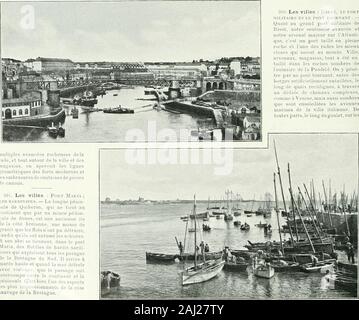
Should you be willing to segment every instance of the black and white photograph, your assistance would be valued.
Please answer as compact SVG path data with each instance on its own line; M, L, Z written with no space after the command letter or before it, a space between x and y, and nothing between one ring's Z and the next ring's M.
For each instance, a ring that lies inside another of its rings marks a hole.
M227 141L262 141L260 1L224 1L219 4L215 1L185 1L51 2L40 2L8 2L1 5L2 121L4 142L77 142Z
M358 134L269 134L269 148L244 150L212 149L100 149L100 278L102 299L284 299L349 299L358 297L357 283L358 203Z

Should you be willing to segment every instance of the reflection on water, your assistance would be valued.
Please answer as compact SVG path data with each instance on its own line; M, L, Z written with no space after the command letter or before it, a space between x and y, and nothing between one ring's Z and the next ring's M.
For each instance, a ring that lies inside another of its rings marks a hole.
M148 99L149 96L144 96L144 87L136 87L131 89L124 89L108 91L106 95L98 97L98 102L95 107L101 109L103 108L116 107L120 105L136 110L134 114L106 114L101 111L88 113L79 113L79 119L73 119L67 109L67 115L64 127L66 131L66 137L56 139L49 137L46 130L4 127L3 137L4 141L28 141L51 142L99 142L144 141L149 140L153 141L157 139L156 134L163 129L173 129L176 140L180 137L180 129L197 129L199 125L198 121L200 120L200 127L212 126L212 121L209 119L205 119L184 114L176 114L164 111L157 111L153 109L154 101L146 101L138 99ZM136 137L125 136L133 129L138 129L142 131L142 136ZM151 134L148 127L155 125L156 132Z
M116 292L111 293L105 298L217 298L259 299L332 298L352 297L350 293L331 289L323 290L322 285L323 273L309 274L300 272L290 273L276 273L272 279L263 279L255 277L249 267L246 272L242 273L223 271L215 278L206 282L183 287L180 283L179 273L183 267L182 263L164 264L146 263L145 252L177 253L176 236L179 240L183 240L185 224L179 217L188 214L192 208L191 204L146 204L141 205L101 205L101 270L111 270L121 275L121 288ZM276 219L275 215L268 219L258 216L247 217L243 215L237 218L243 223L248 222L252 228L247 232L243 232L231 222L210 218L211 231L202 234L203 240L209 244L211 251L221 250L226 244L232 248L242 248L248 241L265 241L263 229L255 227L256 223L266 220L273 226L273 234L271 240L279 240ZM205 210L207 203L198 203L199 212ZM244 202L243 208L249 210ZM281 223L284 223L284 218L280 217Z

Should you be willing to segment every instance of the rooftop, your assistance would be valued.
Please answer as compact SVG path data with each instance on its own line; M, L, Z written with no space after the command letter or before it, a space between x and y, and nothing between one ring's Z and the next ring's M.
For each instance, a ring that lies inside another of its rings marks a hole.
M38 57L35 59L28 59L24 62L42 61L40 62L66 62L73 63L72 60L68 59L56 58L48 58L42 57Z

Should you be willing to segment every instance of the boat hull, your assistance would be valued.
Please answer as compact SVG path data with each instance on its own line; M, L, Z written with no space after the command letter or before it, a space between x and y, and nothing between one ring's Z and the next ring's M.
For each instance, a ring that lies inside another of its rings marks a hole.
M269 279L273 277L275 273L275 269L273 267L269 266L259 265L254 270L254 275L258 277L263 278Z
M303 265L302 267L303 271L309 273L313 273L317 272L324 273L328 270L332 272L334 271L334 263L329 263L327 264L321 264L316 266L308 265Z
M201 269L191 271L192 267L182 272L181 276L182 278L182 284L183 286L197 283L201 283L209 280L217 276L222 270L224 266L225 261L216 262L218 261L211 261L205 263L209 265Z
M248 264L246 263L234 263L226 262L224 265L223 270L230 271L239 272L243 272L247 270Z
M146 252L146 261L161 263L173 263L177 257L178 259L179 257L179 255L173 254L164 254L160 253Z
M118 111L120 110L103 110L103 113L114 114L134 114L134 110Z

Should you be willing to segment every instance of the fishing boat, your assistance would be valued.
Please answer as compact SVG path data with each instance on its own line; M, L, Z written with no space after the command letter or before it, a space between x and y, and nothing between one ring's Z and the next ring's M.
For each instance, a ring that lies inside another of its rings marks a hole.
M225 262L223 269L227 271L231 271L240 272L246 271L249 264L245 262L234 262L228 261L230 262Z
M334 262L320 262L314 265L312 263L301 265L302 270L305 272L310 273L314 273L316 272L325 273L327 269L328 270L332 272L334 271Z
M105 271L101 272L101 289L104 290L109 290L113 288L117 288L120 286L120 282L121 278L120 275L111 271Z
M260 223L254 225L260 228L263 228L267 226L269 224L266 223L262 223L260 220Z
M271 216L271 212L269 211L264 213L263 212L263 217L266 218L270 217Z
M221 251L214 251L210 252L205 252L205 259L210 260L216 260L221 259L223 252ZM194 253L192 253L186 252L188 253L183 253L179 258L179 259L187 261L193 261L195 260L195 256ZM203 256L197 254L197 261L202 260L203 262Z
M204 224L202 226L203 231L210 231L211 229L212 228L208 225Z
M357 273L350 273L337 271L335 275L336 275L335 279L334 280L334 288L337 290L342 290L350 292L356 294L357 292L358 287L357 280Z
M204 219L208 217L209 217L209 212L207 211L203 212L194 214L195 213L193 213L188 216L192 219L198 218L196 219Z
M50 136L54 138L57 138L58 134L58 129L54 124L53 122L51 125L52 126L50 126L47 128L49 135Z
M77 119L79 114L79 110L75 107L74 106L71 110L71 114L73 118L73 119Z
M196 211L196 199L194 196L194 205L193 209L194 219L194 227L195 231L194 238L194 265L190 267L184 269L181 273L181 281L183 286L192 284L197 283L201 283L209 280L215 277L220 273L223 268L225 262L221 258L216 260L211 260L205 261L205 253L203 256L203 262L198 264L197 253L197 236L196 228L197 230Z
M73 98L73 104L81 105L84 106L88 106L93 107L98 101L91 91L87 90L88 91L85 91L82 97L78 95L74 95L76 96Z
M271 262L271 266L274 268L275 272L299 272L303 270L298 262L294 262L279 260L272 260Z
M234 226L235 226L239 227L241 224L242 223L238 220L234 221Z
M240 228L242 231L249 231L250 229L250 225L246 223L245 223L241 225Z
M230 213L227 214L227 212L224 216L224 220L227 221L232 221L233 219L233 215Z
M105 113L114 114L134 114L134 110L133 109L125 108L120 105L117 107L111 108L107 108L103 109L104 114Z
M224 210L219 209L221 210L212 211L212 214L216 216L221 215L223 215L227 212Z
M271 278L274 276L275 272L274 268L269 264L271 263L262 263L256 264L254 261L253 267L253 271L255 276L262 278L270 279Z
M58 129L58 136L61 137L65 137L65 129L63 128L61 122L60 125Z
M350 272L356 274L357 274L357 264L344 263L339 261L338 263L338 267L340 270L344 270L346 272Z
M180 217L181 220L186 222L187 220L188 222L189 217L187 216L184 216Z
M146 260L148 261L169 263L170 262L174 262L176 258L180 258L179 257L177 254L166 254L160 253L146 252Z
M284 217L288 217L289 215L289 213L283 210L281 212L281 216Z

